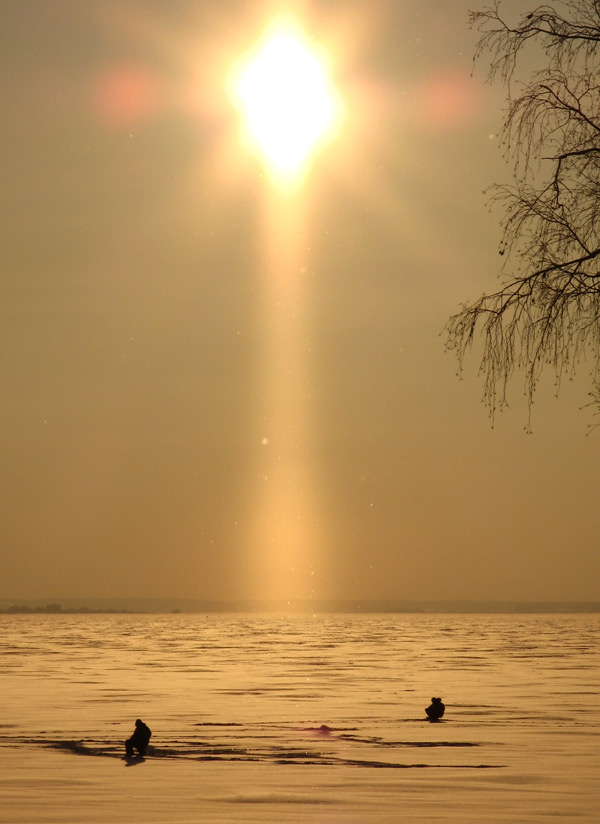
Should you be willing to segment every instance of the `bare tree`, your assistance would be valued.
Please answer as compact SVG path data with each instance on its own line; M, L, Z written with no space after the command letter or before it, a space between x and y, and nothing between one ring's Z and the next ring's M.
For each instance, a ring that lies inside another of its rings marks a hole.
M491 190L491 201L502 208L500 255L506 255L499 290L462 307L448 322L447 348L457 354L461 370L466 352L480 335L482 350L480 370L484 378L484 400L492 416L506 405L507 383L516 370L523 370L530 411L537 384L544 367L552 368L559 388L562 377L573 375L578 365L585 361L590 371L592 403L600 410L600 0L573 0L538 6L511 25L503 17L499 1L470 15L470 25L481 33L474 59L489 59L489 81L499 79L506 84L508 99L502 134L504 152L514 163L514 177L512 185L494 185ZM543 66L521 83L515 78L523 50L534 50L529 57L540 60Z

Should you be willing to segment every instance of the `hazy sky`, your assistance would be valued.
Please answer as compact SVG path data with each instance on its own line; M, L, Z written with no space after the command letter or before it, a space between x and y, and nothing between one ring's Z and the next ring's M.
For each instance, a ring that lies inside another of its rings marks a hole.
M511 388L511 408L490 428L473 357L461 383L440 336L449 314L497 283L499 215L487 212L483 188L510 175L497 145L504 91L484 84L485 66L471 74L475 35L465 23L477 0L317 0L305 4L196 0L2 0L0 57L3 81L1 145L1 495L0 597L182 596L191 598L282 597L434 599L600 599L598 464L600 432L588 434L585 375L554 400L552 380L542 386L534 408L533 435L524 431L527 418L520 376ZM240 138L240 116L227 93L227 78L237 60L253 46L275 13L292 9L312 41L325 51L346 116L338 135L315 159L303 188L286 195L273 189L263 167Z

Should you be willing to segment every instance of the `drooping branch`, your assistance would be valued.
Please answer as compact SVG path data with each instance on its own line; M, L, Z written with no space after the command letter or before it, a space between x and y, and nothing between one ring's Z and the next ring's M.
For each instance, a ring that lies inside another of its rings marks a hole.
M483 296L452 317L448 325L448 348L455 352L462 367L465 354L478 332L483 338L483 354L480 368L484 378L484 399L492 415L507 404L506 394L509 381L516 369L524 371L527 397L531 405L542 369L549 364L553 368L558 382L565 376L571 376L583 355L593 356L593 384L600 387L600 310L598 274L580 271L582 264L600 258L600 247L584 258L562 263L560 267L548 267L519 280L514 280L492 294Z
M447 324L447 347L457 355L461 370L467 351L479 337L482 345L480 370L484 379L484 399L492 415L506 404L508 383L516 370L524 372L526 394L530 407L543 368L553 369L558 385L565 374L571 375L584 357L589 361L593 397L600 398L600 44L600 0L577 0L573 2L539 6L512 26L501 17L499 2L471 14L471 24L482 32L475 58L489 55L489 80L499 75L506 84L509 97L502 135L503 150L513 160L514 184L496 185L491 188L491 203L502 209L500 254L505 257L501 289L464 306ZM534 43L541 47L547 64L519 85L519 94L513 98L518 60L523 49Z
M559 66L569 67L576 60L584 61L593 56L600 41L598 22L600 15L600 4L595 0L574 0L564 3L559 2L552 5L540 5L521 17L518 23L512 26L501 16L501 0L495 0L493 4L478 11L472 11L469 16L470 26L482 33L474 54L477 62L485 53L491 56L488 73L490 81L499 75L508 83L513 75L521 52L532 40L541 45L548 59L548 67ZM558 11L562 6L564 13Z

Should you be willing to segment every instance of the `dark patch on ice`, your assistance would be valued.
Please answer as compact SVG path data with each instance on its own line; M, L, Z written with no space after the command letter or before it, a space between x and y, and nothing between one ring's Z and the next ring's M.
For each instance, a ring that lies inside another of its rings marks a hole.
M344 740L359 743L372 745L380 747L421 747L425 748L442 747L477 747L481 745L476 742L463 742L441 741L432 742L422 741L386 741L378 737L365 737L343 734L338 737Z
M206 755L195 758L194 760L201 761L210 761L233 762L257 762L265 759L261 759L255 756L240 756L226 757L214 755Z
M194 722L193 726L219 727L237 727L244 726L240 723L236 722L211 722L205 721L207 722Z
M284 751L276 750L275 749L274 754L278 763L283 762L281 761L290 762L299 759L309 759L311 762L324 759L322 753L315 751L314 752L302 750L282 750Z
M322 797L306 796L290 793L284 795L275 793L268 793L260 794L258 793L254 795L248 794L239 795L232 798L228 797L215 799L214 800L244 804L271 804L275 803L282 804L329 805L335 804L340 805L339 799L331 799Z
M92 746L85 744L81 741L71 740L59 740L55 741L48 741L40 742L52 749L70 752L78 755L108 757L121 757L121 752L112 747L106 747Z
M369 760L335 758L331 757L325 757L318 760L305 760L294 758L284 758L278 759L274 762L281 765L308 765L331 766L346 766L364 768L387 769L499 769L505 765L476 764L474 765L465 764L455 765L411 763L384 762Z
M165 742L166 746L149 746L147 757L156 760L166 759L187 761L249 762L284 765L340 766L383 769L415 769L419 768L472 769L498 768L504 765L476 764L439 764L411 763L409 751L434 750L439 754L448 749L479 747L480 743L464 741L451 741L385 740L377 736L362 736L345 731L340 734L327 725L309 727L308 731L326 729L326 734L307 741L306 736L295 741L273 737L273 729L282 730L281 726L268 724L247 732L252 741L236 739L228 742L227 737L238 736L238 732L227 733L228 728L244 726L234 723L199 722L196 726L202 727L210 735L209 727L222 730L222 740L198 740L192 735ZM33 737L13 739L11 747L25 746L44 747L75 755L123 759L123 744L112 737L94 740L60 738L54 733L46 733ZM301 731L284 726L283 730L296 735L302 735ZM395 759L407 755L408 763L400 763ZM341 741L345 745L342 752L338 747ZM372 751L367 755L364 751L365 746ZM377 755L385 756L383 762Z
M431 769L448 768L450 765L438 764L408 763L402 763L382 762L366 760L359 760L337 759L335 763L351 766L378 768L401 769L409 769L413 768L424 769ZM463 764L461 765L452 765L451 769L492 769L499 768L504 765L495 765L481 764L475 765Z

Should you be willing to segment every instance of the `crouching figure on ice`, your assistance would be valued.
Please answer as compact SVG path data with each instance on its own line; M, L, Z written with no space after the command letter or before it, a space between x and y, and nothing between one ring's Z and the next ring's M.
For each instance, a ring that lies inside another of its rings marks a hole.
M439 721L442 717L445 710L445 706L442 702L441 698L437 697L432 697L430 706L426 708L425 711L430 721Z
M139 719L135 720L135 729L131 737L125 741L126 756L130 757L134 756L134 750L137 750L140 756L145 756L151 735L151 729Z

